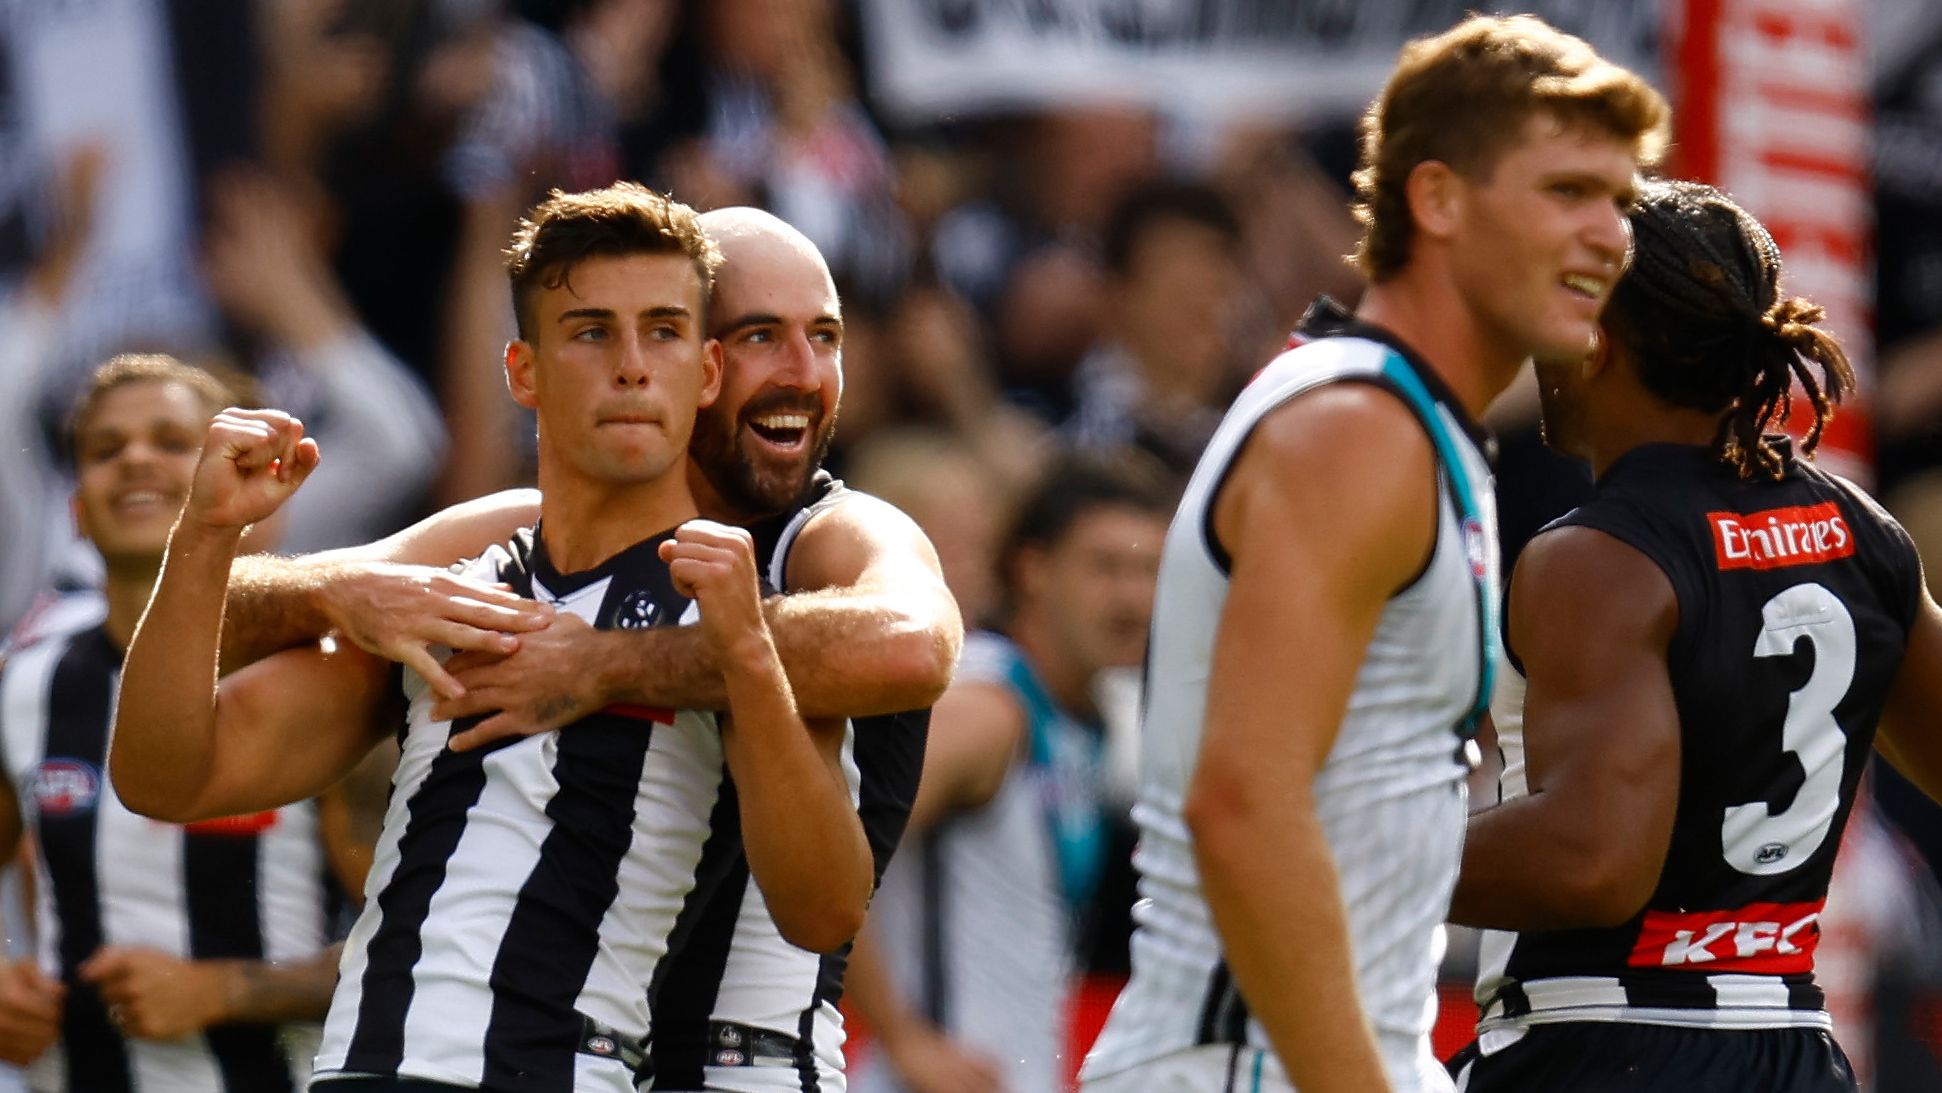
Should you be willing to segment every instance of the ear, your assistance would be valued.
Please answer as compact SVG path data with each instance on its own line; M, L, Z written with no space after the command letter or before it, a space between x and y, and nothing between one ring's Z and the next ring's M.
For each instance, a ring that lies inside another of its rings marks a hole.
M1595 378L1615 366L1619 355L1611 337L1601 324L1594 328L1592 346L1580 366L1581 376L1587 380Z
M536 357L532 345L523 339L515 339L507 343L505 351L505 368L508 388L512 398L519 405L530 410L538 410L538 400L535 383Z
M1412 169L1405 183L1405 195L1415 227L1424 236L1436 239L1447 239L1454 235L1461 220L1466 193L1466 182L1451 166L1439 160L1425 160Z
M703 381L697 402L697 409L704 409L713 405L720 395L724 374L724 355L721 341L711 338L703 343L701 363L703 371Z

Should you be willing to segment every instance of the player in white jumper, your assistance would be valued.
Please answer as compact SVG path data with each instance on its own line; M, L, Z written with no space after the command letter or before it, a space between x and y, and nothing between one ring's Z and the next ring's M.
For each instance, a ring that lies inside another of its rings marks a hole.
M1327 304L1311 312L1298 345L1267 368L1237 400L1201 460L1167 537L1154 616L1143 733L1145 747L1133 974L1084 1070L1094 1091L1277 1089L1426 1091L1449 1087L1428 1046L1439 932L1457 866L1464 815L1464 741L1488 700L1497 590L1494 513L1476 418L1533 352L1562 355L1589 349L1601 302L1626 260L1624 212L1639 161L1658 150L1667 109L1641 81L1535 18L1478 18L1409 45L1365 121L1358 210L1367 230L1357 258L1371 282L1354 320Z

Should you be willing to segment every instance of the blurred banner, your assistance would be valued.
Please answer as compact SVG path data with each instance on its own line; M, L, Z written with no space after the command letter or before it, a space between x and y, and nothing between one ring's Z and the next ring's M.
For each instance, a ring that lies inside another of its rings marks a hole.
M1683 31L1673 41L1678 146L1674 172L1714 183L1731 193L1768 226L1785 256L1785 289L1819 302L1858 370L1861 392L1836 418L1822 447L1843 472L1866 476L1872 457L1867 408L1873 352L1872 197L1869 178L1870 118L1864 0L1684 0Z
M1359 112L1378 89L1401 44L1413 36L1442 31L1472 10L1500 7L1471 0L1417 0L1372 4L1363 0L862 0L876 102L890 117L912 123L1005 110L1103 100L1142 102L1183 116L1285 120ZM1589 40L1609 56L1656 78L1661 13L1656 3L1589 0L1534 0L1501 10L1532 11Z

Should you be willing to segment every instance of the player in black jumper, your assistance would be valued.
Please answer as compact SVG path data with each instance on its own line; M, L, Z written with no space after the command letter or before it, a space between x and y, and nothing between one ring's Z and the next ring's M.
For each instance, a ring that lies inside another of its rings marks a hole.
M1859 488L1806 462L1853 372L1815 305L1780 292L1780 254L1766 230L1722 193L1690 182L1652 182L1632 214L1636 255L1603 314L1600 346L1584 361L1539 364L1547 442L1592 464L1597 496L1532 539L1511 576L1505 646L1529 685L1520 710L1498 710L1505 765L1499 805L1471 817L1452 920L1485 927L1478 1041L1454 1062L1461 1089L1683 1090L1788 1093L1855 1088L1812 975L1819 919L1840 837L1872 746L1935 794L1942 785L1942 739L1929 729L1942 702L1942 616L1923 586L1921 563L1904 530ZM1813 424L1798 447L1775 434L1797 380L1813 406Z

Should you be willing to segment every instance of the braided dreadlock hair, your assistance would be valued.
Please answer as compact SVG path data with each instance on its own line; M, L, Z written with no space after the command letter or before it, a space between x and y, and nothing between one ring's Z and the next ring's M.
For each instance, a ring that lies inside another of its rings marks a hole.
M1603 318L1604 331L1632 358L1647 389L1673 405L1723 414L1714 443L1719 457L1745 478L1782 476L1785 460L1769 432L1790 410L1796 380L1814 407L1814 422L1800 446L1804 454L1812 454L1839 400L1854 389L1854 372L1838 341L1819 325L1825 311L1804 298L1781 296L1781 255L1771 236L1760 223L1725 194L1709 186L1686 181L1656 180L1644 183L1630 219L1635 237L1632 264L1614 289Z

